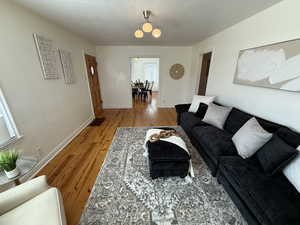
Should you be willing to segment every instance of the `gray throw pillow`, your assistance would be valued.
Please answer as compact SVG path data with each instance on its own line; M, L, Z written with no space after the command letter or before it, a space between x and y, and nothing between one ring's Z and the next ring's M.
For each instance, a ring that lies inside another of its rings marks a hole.
M239 155L243 158L248 158L255 154L256 152L272 138L272 134L264 130L255 118L253 117L244 124L236 133L232 138L232 140L237 150Z
M215 104L211 103L209 105L205 115L203 119L203 121L216 127L220 129L223 129L223 127L228 116L232 108L227 107L219 106Z

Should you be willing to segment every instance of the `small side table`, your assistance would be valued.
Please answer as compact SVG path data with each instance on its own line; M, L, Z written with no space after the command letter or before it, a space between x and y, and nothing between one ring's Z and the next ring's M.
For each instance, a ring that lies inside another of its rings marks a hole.
M20 180L21 178L32 170L37 163L37 160L33 158L27 157L20 157L17 162L17 166L20 172L19 176L16 177L11 179L7 178L6 173L5 175L4 171L0 171L0 186L3 185L7 184L11 182L14 182L15 185L19 185L21 183Z

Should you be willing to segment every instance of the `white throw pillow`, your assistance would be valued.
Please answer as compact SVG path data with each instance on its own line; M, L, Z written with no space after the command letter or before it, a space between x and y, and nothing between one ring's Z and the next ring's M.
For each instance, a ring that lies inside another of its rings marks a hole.
M236 133L232 138L232 140L234 144L237 149L238 153L241 157L245 159L250 157L255 154L258 150L272 138L272 134L264 130L255 118L253 117L244 124Z
M215 97L216 96L206 96L194 95L193 98L191 105L188 111L189 112L191 112L196 113L199 107L200 103L203 103L208 105L214 101Z
M298 156L294 159L283 169L283 173L291 183L298 191L300 194L300 145L297 149L299 152Z
M232 108L228 107L219 106L215 104L212 103L208 106L207 111L203 119L203 121L216 127L220 129L223 129L223 127L228 116Z

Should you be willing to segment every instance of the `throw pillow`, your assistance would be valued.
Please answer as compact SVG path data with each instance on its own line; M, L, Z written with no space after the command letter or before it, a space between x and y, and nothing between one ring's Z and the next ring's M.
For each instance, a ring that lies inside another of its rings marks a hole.
M285 127L281 127L281 128L277 130L276 134L283 140L291 146L295 148L298 148L296 147L300 146L300 133L297 132L292 130L289 128Z
M279 171L280 171L294 158L295 158L298 153L298 151L294 148L290 146L286 143L279 137L277 135L273 135L273 136L270 141L263 146L257 153L257 157L263 169L267 174L272 175Z
M204 117L203 121L216 127L220 129L223 129L223 127L228 116L232 108L227 107L219 106L215 104L211 103L208 107L207 111Z
M204 103L208 105L212 102L214 101L215 97L216 96L206 96L194 95L191 105L188 111L191 112L196 113L199 107L200 103Z
M297 156L283 169L283 173L287 178L290 182L298 191L300 194L300 172L299 174L300 168L300 146L297 148L298 152Z
M207 111L208 107L208 105L204 103L200 103L199 107L196 113L196 116L202 119L203 119Z
M272 134L264 130L258 122L255 117L253 117L244 124L236 133L232 138L232 140L234 144L237 149L238 153L241 157L245 159L250 157L265 144L272 138Z

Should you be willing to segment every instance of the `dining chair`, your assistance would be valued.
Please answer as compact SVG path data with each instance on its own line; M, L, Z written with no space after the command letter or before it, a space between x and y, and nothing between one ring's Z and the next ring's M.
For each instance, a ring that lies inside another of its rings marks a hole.
M152 90L154 85L154 81L153 80L149 86L148 91L151 96L152 96Z
M139 94L141 98L141 100L145 101L148 97L148 91L150 84L148 80L146 80L143 89L142 87Z

